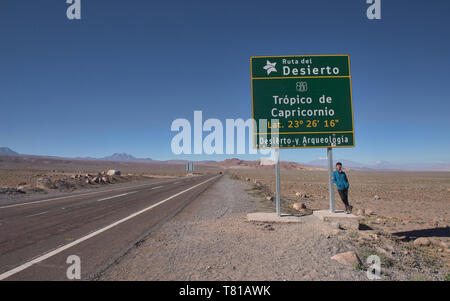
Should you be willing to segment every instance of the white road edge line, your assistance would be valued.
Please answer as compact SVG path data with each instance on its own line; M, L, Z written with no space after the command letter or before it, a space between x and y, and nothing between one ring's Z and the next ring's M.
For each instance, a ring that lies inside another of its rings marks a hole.
M151 190L152 190L164 187L165 186L159 186L151 188Z
M124 196L138 192L139 191L131 191L133 192L129 192L118 195L113 196L104 198L97 200L98 202L106 200L115 198L119 197Z
M214 179L219 176L214 177L193 186L187 189L173 195L157 203L143 209L113 223L107 226L95 231L68 244L62 246L52 251L48 252L29 261L15 268L4 273L0 274L0 280L3 280L30 267L35 264L43 261L63 251L81 243L106 231L135 217L164 203L184 193L193 189Z
M101 193L110 192L118 190L120 190L145 186L162 183L165 183L165 180L160 182L143 184L134 186L117 188L109 190L99 191L73 195L55 198L24 203L8 205L0 207L0 209L4 209L9 208L33 204L46 202L58 200L75 197Z

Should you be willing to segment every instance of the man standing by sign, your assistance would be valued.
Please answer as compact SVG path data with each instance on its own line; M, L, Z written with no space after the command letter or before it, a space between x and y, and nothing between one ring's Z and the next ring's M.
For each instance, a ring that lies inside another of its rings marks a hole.
M336 163L336 170L333 174L332 181L336 184L337 188L339 194L341 199L345 206L345 210L347 214L351 213L353 208L348 202L348 194L349 182L345 172L342 169L342 165L340 162Z

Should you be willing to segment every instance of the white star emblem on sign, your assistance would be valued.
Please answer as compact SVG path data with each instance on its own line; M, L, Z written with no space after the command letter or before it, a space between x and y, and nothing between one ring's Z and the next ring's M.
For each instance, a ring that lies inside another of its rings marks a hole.
M271 72L277 72L276 67L275 69L276 62L272 63L271 62L267 60L266 64L267 65L263 67L267 72L268 76Z

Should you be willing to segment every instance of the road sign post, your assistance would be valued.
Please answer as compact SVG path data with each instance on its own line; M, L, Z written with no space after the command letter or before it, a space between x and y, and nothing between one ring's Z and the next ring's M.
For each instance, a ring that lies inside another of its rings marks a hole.
M334 190L332 178L333 174L333 167L332 148L330 147L328 148L327 149L328 169L329 189L329 198L330 208L330 212L334 213L335 211L334 194Z
M275 149L276 167L276 212L278 216L281 216L280 199L280 164L279 153L279 149Z
M327 148L328 157L329 177L332 173L332 147L353 147L355 143L354 132L349 55L310 55L308 56L260 56L251 58L252 117L255 122L253 128L253 143L255 148L262 149L274 149L278 157L280 148ZM276 165L277 193L277 212L280 216L279 201L279 161ZM334 212L334 191L330 177L329 183L330 195L330 211Z

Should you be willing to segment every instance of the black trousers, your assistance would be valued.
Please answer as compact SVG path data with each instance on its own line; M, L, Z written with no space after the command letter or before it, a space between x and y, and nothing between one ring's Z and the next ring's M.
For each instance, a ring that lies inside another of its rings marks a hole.
M345 190L338 190L338 192L342 201L347 209L348 205L349 207L348 198L348 189L343 189Z

